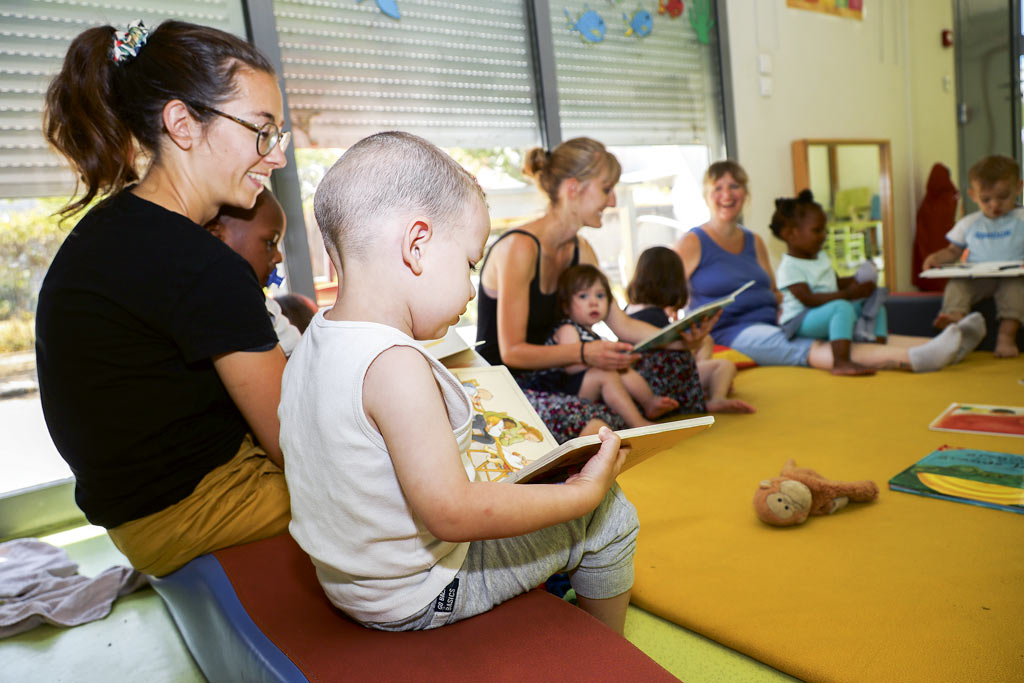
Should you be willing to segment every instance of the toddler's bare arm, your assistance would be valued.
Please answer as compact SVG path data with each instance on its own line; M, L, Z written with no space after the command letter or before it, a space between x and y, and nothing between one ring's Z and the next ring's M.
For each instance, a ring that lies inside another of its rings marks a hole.
M564 485L516 485L468 481L437 383L427 362L418 351L405 347L394 347L382 353L368 369L363 385L363 405L368 419L383 436L404 493L414 512L437 538L454 542L516 536L578 517L597 507L611 485L621 466L617 437L609 431L601 451L590 460L582 472Z

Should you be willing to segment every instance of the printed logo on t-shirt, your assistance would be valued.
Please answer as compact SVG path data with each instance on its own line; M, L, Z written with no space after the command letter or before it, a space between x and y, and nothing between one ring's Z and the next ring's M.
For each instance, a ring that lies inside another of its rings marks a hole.
M1008 238L1011 234L1011 230L1008 229L1000 232L980 232L975 233L975 237L981 239L997 239Z
M443 589L436 599L434 607L434 612L444 612L449 613L453 612L459 584L459 579L455 578L450 584Z

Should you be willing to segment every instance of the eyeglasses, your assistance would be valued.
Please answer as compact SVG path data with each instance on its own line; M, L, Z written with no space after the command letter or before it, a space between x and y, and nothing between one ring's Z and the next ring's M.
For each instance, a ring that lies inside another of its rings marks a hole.
M290 142L291 132L282 132L273 122L267 122L260 126L214 108L194 103L190 103L193 108L210 112L231 120L257 133L257 151L260 156L264 157L271 153L278 144L282 152L286 151Z

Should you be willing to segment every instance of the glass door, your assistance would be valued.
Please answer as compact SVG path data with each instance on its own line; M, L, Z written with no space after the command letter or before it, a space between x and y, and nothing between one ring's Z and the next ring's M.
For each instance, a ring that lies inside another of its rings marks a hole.
M958 105L960 164L959 184L966 214L978 210L966 193L968 186L967 173L970 166L983 157L992 154L1001 154L1021 160L1022 133L1021 124L1021 37L1020 0L955 0L954 11L955 30L954 35Z

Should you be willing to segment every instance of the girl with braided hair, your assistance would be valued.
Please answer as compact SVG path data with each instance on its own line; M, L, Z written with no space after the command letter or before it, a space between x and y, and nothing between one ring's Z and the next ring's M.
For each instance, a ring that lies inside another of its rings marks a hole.
M833 358L832 375L857 375L874 374L874 370L851 360L850 353L856 325L858 329L858 341L876 341L884 344L888 336L883 288L876 288L876 283L871 279L861 282L855 277L838 278L829 257L822 249L826 236L826 216L821 206L815 202L811 190L803 190L796 198L776 198L770 229L775 236L788 245L776 273L776 283L783 295L780 325L791 336L830 340ZM865 314L872 329L863 330Z

